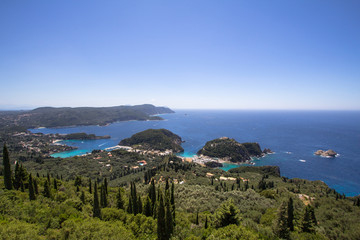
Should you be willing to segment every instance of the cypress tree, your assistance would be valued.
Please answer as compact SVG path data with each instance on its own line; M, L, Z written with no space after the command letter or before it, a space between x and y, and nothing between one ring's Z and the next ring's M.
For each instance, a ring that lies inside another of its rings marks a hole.
M93 213L93 217L97 217L97 218L101 219L101 211L99 203L97 187L97 183L95 181L94 188L94 198Z
M288 209L287 207L288 215L288 226L290 231L294 231L294 226L293 222L294 218L294 211L293 200L290 196L288 203Z
M104 184L103 187L103 206L104 208L108 206L107 195L106 188Z
M198 225L199 225L199 222L198 209L196 215L196 220L195 224Z
M127 210L128 213L133 213L133 207L131 194L128 199L128 203Z
M89 178L89 192L91 195L92 191L92 185L91 178Z
M50 180L50 175L51 174L47 173L47 177L48 183L52 182Z
M53 185L54 183L54 189L57 190L58 189L57 185L57 181L54 177Z
M152 205L151 200L148 195L146 199L145 198L144 211L144 215L148 217L151 216L152 216Z
M170 238L172 233L173 233L173 222L172 215L171 206L170 202L168 198L166 198L166 210L165 221L166 231L167 239L169 239Z
M176 212L175 209L175 205L174 190L174 182L172 182L171 190L171 194L170 199L171 207L173 215L172 218L173 216L173 222L175 226L175 216Z
M33 179L33 183L35 192L35 194L39 194L38 189L38 187L36 179Z
M35 200L36 198L34 188L33 182L31 174L29 176L29 182L28 180L29 185L28 190L29 188L29 199L31 200Z
M50 189L49 184L50 183L46 180L44 184L43 196L49 198L51 197Z
M12 178L10 162L8 150L6 144L4 144L3 151L3 158L4 176L4 180L5 188L9 190L12 190Z
M120 187L119 189L116 197L117 199L117 208L120 209L124 209L124 201L122 197Z
M24 186L24 184L22 180L21 179L20 184L21 192L24 192L25 191Z
M140 196L138 196L137 207L138 205L138 213L140 213L140 215L143 211L143 206L142 201Z
M85 194L83 190L80 197L80 201L81 200L84 205L85 203Z
M16 161L14 173L14 178L13 185L16 190L18 190L20 187L21 183L20 170L20 166L19 161Z
M288 225L287 212L287 206L286 202L283 202L280 206L278 214L276 229L276 230L278 237L285 239L289 239L290 234Z
M303 216L301 228L303 232L314 233L315 231L315 226L317 225L317 221L316 221L314 209L311 205L307 205L305 208L304 216Z
M138 201L137 197L136 186L134 182L133 181L131 191L132 211L134 215L135 215L139 213L138 202L136 201Z
M82 182L82 180L80 176L76 176L74 184L74 186L81 186Z
M152 203L152 207L153 209L156 202L156 189L154 179L153 180L152 178L151 183L149 190L149 197Z
M170 202L173 207L175 203L174 196L174 182L172 182L171 190L170 201Z
M157 216L157 231L158 239L161 240L167 240L166 224L165 219L165 208L164 204L163 195L160 190L160 192L157 194L159 195Z
M166 180L165 191L169 189L169 182L167 177Z
M108 192L108 185L107 178L105 178L104 183L104 187L105 193L107 196Z
M206 230L208 227L208 219L206 215L205 224L204 228L205 227Z

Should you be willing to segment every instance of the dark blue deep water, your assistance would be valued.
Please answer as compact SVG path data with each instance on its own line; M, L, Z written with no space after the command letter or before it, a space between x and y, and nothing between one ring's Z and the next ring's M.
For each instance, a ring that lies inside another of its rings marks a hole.
M194 155L207 141L224 136L233 138L240 142L246 142L250 141L259 142L260 146L272 149L276 153L255 161L256 165L276 165L280 167L282 175L291 178L297 177L312 180L321 180L325 182L331 187L348 196L360 195L360 111L354 111L227 111L186 110L180 110L173 114L161 115L166 121L138 121L120 122L105 126L92 126L50 129L33 129L32 132L53 133L69 133L80 132L93 133L97 135L111 135L111 139L82 141L68 141L67 144L80 147L79 149L69 153L63 153L57 156L63 157L81 154L96 149L104 149L118 144L121 139L128 137L135 133L151 128L166 128L182 137L185 142L183 146L185 150L184 155ZM312 154L319 149L327 150L332 149L339 153L340 157L332 158L322 158Z

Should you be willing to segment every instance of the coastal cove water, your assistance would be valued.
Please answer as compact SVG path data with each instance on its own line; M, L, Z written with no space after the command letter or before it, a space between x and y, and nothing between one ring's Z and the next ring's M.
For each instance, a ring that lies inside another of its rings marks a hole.
M360 111L354 111L226 111L184 110L179 110L172 114L163 114L164 121L137 121L119 122L106 126L87 126L49 129L45 128L39 129L31 129L32 132L51 133L60 133L64 134L80 132L93 133L99 136L104 135L110 135L112 139L90 140L72 140L62 141L65 145L78 146L78 150L54 154L53 157L69 157L90 152L94 149L104 149L116 145L123 139L129 137L135 133L151 128L165 128L179 135L185 141L182 145L185 150L183 156L193 156L207 141L224 136L233 138L240 142L258 142L262 148L269 148L276 153L254 161L256 166L269 165L276 165L280 167L281 175L291 178L297 177L312 180L322 180L340 193L344 193L348 196L354 196L360 194ZM312 154L319 149L327 150L332 149L341 155L335 158L323 158ZM226 165L223 169L227 170L237 165Z

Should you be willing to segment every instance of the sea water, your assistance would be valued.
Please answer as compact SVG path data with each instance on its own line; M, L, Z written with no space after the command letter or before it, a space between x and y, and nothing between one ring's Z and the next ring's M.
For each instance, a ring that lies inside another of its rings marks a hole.
M87 126L51 129L32 129L31 132L54 133L60 133L65 134L79 132L93 133L99 136L104 135L110 135L112 139L90 140L67 140L62 143L79 147L73 151L54 154L53 157L67 157L82 154L97 149L103 149L116 145L123 139L129 137L135 133L151 128L157 129L165 128L179 135L185 141L182 145L185 150L183 156L190 157L203 147L206 142L213 139L225 136L232 138L240 142L258 142L262 148L269 148L276 153L254 160L255 166L270 165L276 165L280 167L281 175L291 178L297 177L312 180L322 180L339 192L351 196L360 194L360 111L221 111L193 110L179 110L172 114L163 114L164 121L139 121L117 122L107 126ZM320 149L325 150L332 149L340 155L335 158L324 158L314 155L315 151ZM237 164L224 166L224 171L237 166Z

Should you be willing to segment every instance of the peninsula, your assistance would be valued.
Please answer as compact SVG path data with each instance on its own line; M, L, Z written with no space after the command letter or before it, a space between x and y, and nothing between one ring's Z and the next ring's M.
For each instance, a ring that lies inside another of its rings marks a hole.
M240 143L233 139L226 137L215 139L207 142L203 148L199 150L197 154L213 158L220 158L225 161L235 162L233 163L245 162L251 160L251 157L259 157L263 156L267 153L272 152L268 148L265 153L262 151L258 143Z
M181 146L182 141L180 136L177 135L168 130L164 129L150 129L137 133L133 135L129 138L124 139L118 144L124 146L129 146L140 149L147 150L155 150L164 151L169 150L175 153L183 152L185 150Z
M103 107L79 107L75 108L67 107L58 108L50 107L43 107L28 111L6 111L0 112L0 129L6 128L7 129L25 130L31 128L45 127L50 128L70 126L101 125L106 125L118 121L138 120L142 121L149 120L164 120L160 117L154 115L168 113L175 113L171 109L164 107L159 107L149 104L145 104L143 105L125 106Z

